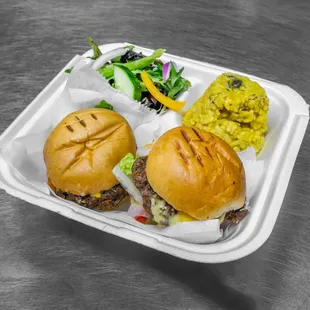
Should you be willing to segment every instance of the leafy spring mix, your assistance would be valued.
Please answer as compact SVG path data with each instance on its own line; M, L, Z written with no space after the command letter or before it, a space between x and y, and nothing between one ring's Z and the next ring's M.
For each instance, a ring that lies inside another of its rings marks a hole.
M158 59L165 51L165 49L158 49L154 51L152 55L148 56L133 51L133 46L126 46L127 51L122 56L118 56L106 62L102 67L98 69L99 73L108 80L111 86L125 93L130 97L138 101L152 109L159 111L165 111L167 107L165 106L151 95L141 78L141 73L145 71L154 84L162 94L174 100L183 92L187 91L191 86L190 82L181 76L184 68L178 70L175 64L171 62L164 64ZM89 58L94 60L99 58L102 54L99 48L90 36L88 41L93 51L93 56Z

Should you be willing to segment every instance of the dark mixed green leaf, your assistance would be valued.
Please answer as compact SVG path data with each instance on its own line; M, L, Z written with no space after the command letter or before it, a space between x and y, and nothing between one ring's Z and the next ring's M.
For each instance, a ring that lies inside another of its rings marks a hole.
M160 83L160 87L165 91L165 95L172 99L176 99L177 96L182 92L186 92L191 85L191 83L187 80L185 79L181 76L185 68L181 68L178 72L176 69L173 63L171 63L171 68L169 77L166 81L162 80Z
M149 66L153 63L155 59L161 57L162 55L165 51L164 49L156 49L153 54L149 56L146 56L137 60L127 62L123 64L126 67L131 71L139 69L144 69L148 66ZM101 75L107 79L111 78L112 77L114 73L114 69L113 64L108 64L99 69L98 71Z
M145 57L140 51L140 53L136 53L135 51L130 50L128 51L124 54L124 55L120 57L120 61L121 63L125 63L130 61L134 61Z

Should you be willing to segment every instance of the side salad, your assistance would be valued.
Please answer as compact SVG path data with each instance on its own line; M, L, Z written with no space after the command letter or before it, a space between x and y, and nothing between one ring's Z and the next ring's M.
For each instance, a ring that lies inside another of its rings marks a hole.
M159 59L165 51L165 49L156 49L151 56L147 56L134 51L134 46L126 46L118 48L103 54L98 46L91 37L88 37L88 42L93 51L93 56L89 57L93 60L92 68L98 71L109 82L111 86L120 91L127 94L131 98L138 101L152 109L156 110L160 113L164 113L168 108L177 111L183 108L185 102L175 100L179 95L187 90L191 87L191 83L182 76L184 68L178 69L177 65L172 61L164 63Z

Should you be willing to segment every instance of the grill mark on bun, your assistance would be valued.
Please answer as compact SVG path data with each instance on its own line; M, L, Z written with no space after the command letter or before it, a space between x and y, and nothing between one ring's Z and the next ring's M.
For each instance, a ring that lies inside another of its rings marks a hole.
M178 141L176 140L175 139L175 144L178 151L179 149L180 151L181 147Z
M97 119L96 115L95 115L91 113L92 114L90 114L93 119L97 120Z
M69 131L74 132L73 128L69 125L66 125L66 127Z
M191 140L185 131L181 129L182 130L180 130L182 135L188 144L189 143L190 143Z
M178 142L180 141L175 140L174 143L175 141L175 145L177 149L178 150L180 155L186 164L187 165L189 165L189 163L188 159L184 153L182 152L180 143Z
M205 149L208 154L212 159L213 157L210 152L208 148L209 147L205 147Z
M204 167L203 162L201 157L197 152L194 146L192 141L185 131L183 130L181 130L182 135L186 141L188 143L193 154L197 159L199 163L202 167ZM194 132L197 136L201 142L204 141L201 137L198 132L194 131Z
M185 140L189 145L194 155L197 156L197 153L194 147L190 138L184 130L182 130L180 131Z
M87 127L87 126L84 120L82 120L77 116L75 116L75 117L83 127Z
M197 153L197 152L194 147L192 143L191 142L190 140L189 144L192 151L195 156L199 156Z
M181 150L179 153L186 164L187 165L189 165L189 162L187 158L183 153Z
M204 141L205 140L201 137L199 132L194 128L192 128L193 131L197 137L200 141Z
M86 124L84 120L79 120L79 123L84 127L86 127Z
M204 166L202 159L200 155L197 155L197 159L199 163L203 168Z

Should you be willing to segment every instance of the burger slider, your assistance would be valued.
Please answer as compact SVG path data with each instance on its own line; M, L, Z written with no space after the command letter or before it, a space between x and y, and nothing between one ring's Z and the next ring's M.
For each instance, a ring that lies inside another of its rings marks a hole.
M128 153L136 154L136 142L131 128L125 119L119 114L110 110L95 108L91 108L74 112L65 117L53 130L47 140L44 147L44 159L47 171L48 183L58 196L64 199L72 201L82 206L97 210L110 210L115 208L128 197L127 193L119 183L112 172L113 167Z
M223 222L235 224L239 223L246 214L245 201L245 189L246 185L244 168L242 163L235 151L222 139L210 133L191 127L181 126L168 131L155 142L148 156L140 157L135 160L132 166L132 181L140 193L143 207L147 211L158 226L164 227L186 221L205 220L218 218Z

